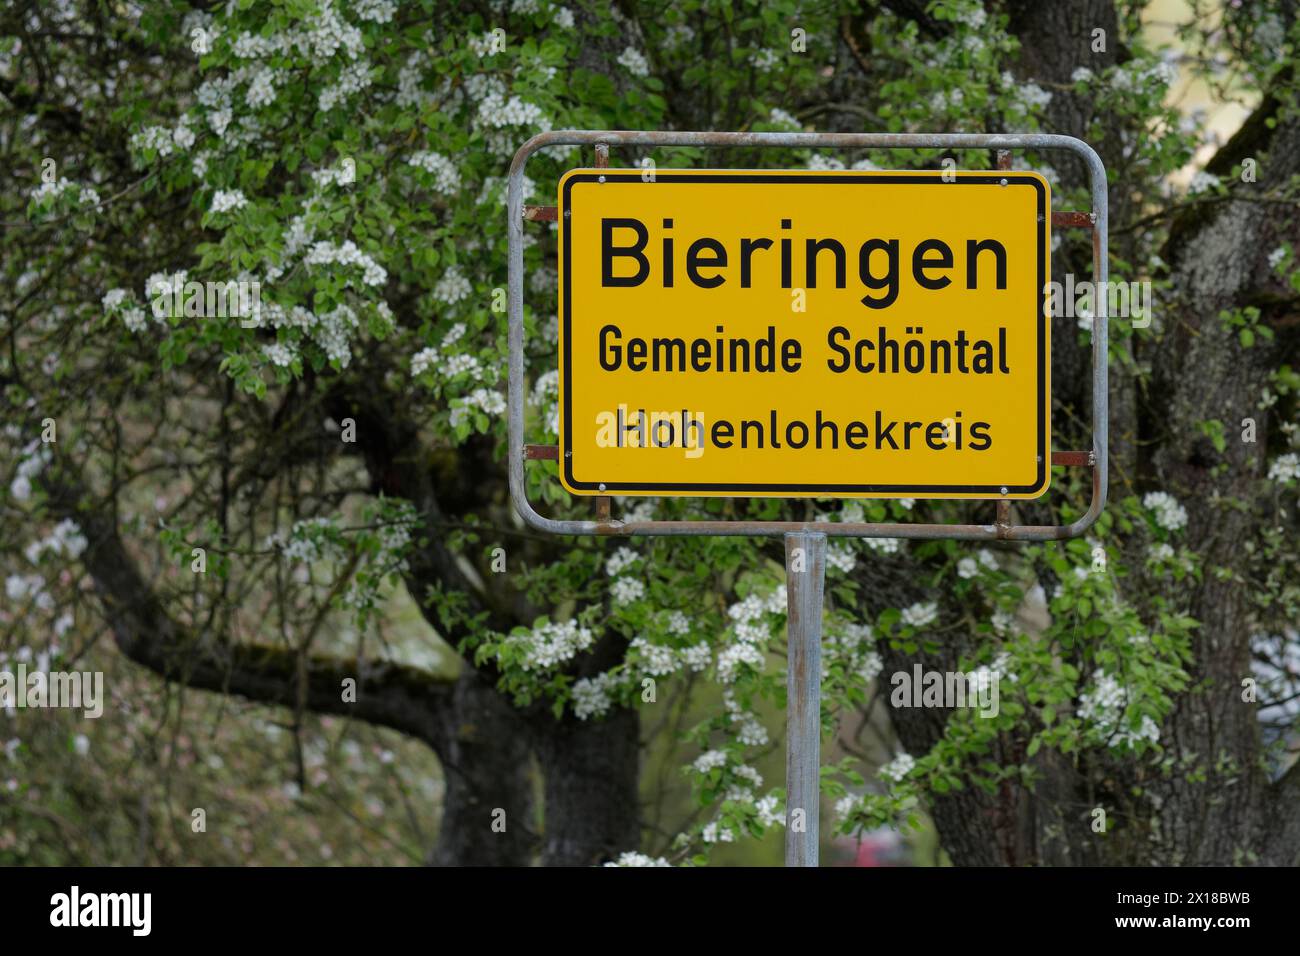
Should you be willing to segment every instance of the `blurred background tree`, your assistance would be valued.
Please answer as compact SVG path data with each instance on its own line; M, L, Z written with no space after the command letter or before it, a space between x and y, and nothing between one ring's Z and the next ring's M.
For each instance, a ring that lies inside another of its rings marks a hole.
M10 182L0 199L1 574L0 665L105 671L106 714L11 710L0 733L0 861L29 863L430 863L773 862L781 859L784 593L781 545L747 540L562 540L533 535L512 513L504 481L505 172L518 145L544 129L1057 131L1094 143L1110 170L1112 277L1154 283L1158 302L1149 328L1112 321L1112 504L1090 540L1033 547L867 541L831 545L824 678L826 824L852 858L862 833L910 833L896 859L967 864L1295 863L1300 855L1300 773L1293 766L1297 657L1296 216L1295 4L917 0L638 3L456 2L79 3L6 1L0 23L0 141ZM615 516L991 521L987 503L615 500ZM676 149L613 155L614 165L902 168L989 168L987 153L898 150L888 154ZM535 224L526 254L530 441L555 439L555 230ZM937 670L988 668L1003 679L1000 715L887 708L888 674L919 664ZM1087 447L1089 320L1057 319L1052 373L1056 448ZM257 316L218 315L163 295L190 282L260 283ZM1025 523L1067 523L1087 506L1087 474L1059 468L1048 497L1016 508ZM1084 169L1032 153L1015 159L1052 180L1054 209L1087 209ZM556 147L530 162L526 200L545 204L560 173L593 157ZM556 515L583 515L545 462L529 464L530 495ZM1067 230L1054 237L1053 270L1087 274L1090 236Z

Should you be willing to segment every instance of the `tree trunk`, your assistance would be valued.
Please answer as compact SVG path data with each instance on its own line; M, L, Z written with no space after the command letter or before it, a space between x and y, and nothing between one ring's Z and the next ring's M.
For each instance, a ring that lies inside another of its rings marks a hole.
M442 818L437 841L427 861L433 865L529 865L535 846L533 794L529 771L531 761L526 732L520 715L474 670L466 666L456 684L452 704L442 712L437 749L445 781Z
M543 865L591 866L615 859L620 853L637 849L640 843L638 795L639 755L639 719L636 710L619 708L600 720L581 721L569 715L558 721L547 718L536 732L536 749L544 776L545 827L542 857Z

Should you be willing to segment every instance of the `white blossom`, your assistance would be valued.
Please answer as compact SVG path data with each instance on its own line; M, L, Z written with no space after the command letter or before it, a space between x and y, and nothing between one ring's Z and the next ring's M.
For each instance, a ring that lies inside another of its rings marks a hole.
M1158 525L1170 531L1176 531L1186 526L1188 518L1186 511L1176 499L1166 492L1159 491L1146 494L1143 499L1143 505L1153 512Z
M649 65L646 57L632 46L627 46L617 59L617 62L635 76L644 77L649 75Z
M608 576L616 577L638 560L640 556L633 550L625 546L620 548L606 560L605 569Z
M456 267L452 265L435 285L432 291L432 295L435 300L448 305L453 305L469 297L472 292L472 287L468 279L463 276Z
M638 852L623 852L616 861L604 863L604 867L669 867L672 865L667 860L661 857L653 858Z
M440 153L429 151L419 151L409 156L407 163L428 173L433 177L433 190L444 195L451 195L460 188L461 180L459 170L452 161Z
M881 767L879 772L882 777L898 782L908 775L915 766L915 759L906 753L901 753L887 764Z
M938 616L937 604L933 602L927 603L916 603L904 609L901 613L902 624L918 628L923 627L937 620Z
M1275 458L1269 466L1268 479L1283 483L1300 479L1300 455L1294 452L1289 452Z
M629 604L642 598L645 593L645 586L639 579L625 577L616 579L610 586L610 594L615 604L621 606Z
M210 208L212 213L220 213L241 208L247 205L247 200L241 190L219 191L214 194Z

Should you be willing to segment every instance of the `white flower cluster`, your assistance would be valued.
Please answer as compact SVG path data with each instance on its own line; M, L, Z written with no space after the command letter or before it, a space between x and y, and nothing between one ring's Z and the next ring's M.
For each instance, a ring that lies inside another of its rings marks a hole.
M242 208L247 205L247 200L241 190L232 190L228 191L218 190L214 194L210 208L211 213L221 213Z
M693 769L698 773L704 774L713 769L724 767L728 761L725 751L714 749L706 752L697 758L692 765Z
M879 770L880 775L895 782L899 782L915 768L915 759L907 753L901 753Z
M426 347L413 355L411 361L411 375L415 377L421 375L430 369L440 358L440 351L434 347Z
M1294 452L1289 452L1275 458L1270 465L1268 473L1268 479L1282 483L1300 480L1300 455Z
M842 820L851 817L865 807L865 794L848 794L836 801L834 808L835 815Z
M174 129L158 125L146 126L135 132L129 140L129 147L134 151L153 150L161 157L166 158L175 152L188 150L195 143L196 135L190 127L188 118L182 118Z
M1155 64L1148 64L1138 60L1116 67L1110 83L1116 91L1127 93L1140 93L1149 89L1171 88L1178 80L1179 72L1176 60L1166 58Z
M612 704L610 693L616 683L610 672L604 672L593 678L582 678L575 682L572 688L574 714L578 719L585 720L592 716L601 717L608 711Z
M64 177L52 182L44 182L30 191L30 198L39 205L44 205L48 202L60 198L67 193L75 189L79 190L78 201L81 205L98 206L100 201L97 191L89 186L77 184Z
M995 610L992 616L991 623L995 633L1002 635L1006 635L1010 633L1015 624L1016 616L1013 612L999 608Z
M318 316L319 320L310 333L314 341L325 351L327 358L345 367L350 363L351 353L350 342L360 323L355 311L347 305L339 305L332 311Z
M525 671L547 670L570 661L579 652L588 649L594 641L594 636L588 628L582 627L573 619L562 622L546 622L523 635L513 635L505 639L507 643L523 651L523 660L521 666Z
M615 577L639 560L640 554L625 546L620 548L606 560L605 569L608 576Z
M739 639L747 643L758 643L768 640L771 635L767 615L786 612L786 589L783 584L764 597L754 592L728 608L728 615L734 623L734 632Z
M845 169L845 165L842 160L834 157L827 157L820 154L814 154L810 159L808 163L807 168L811 170L822 171L831 170L836 171Z
M422 88L423 68L426 58L422 52L416 51L409 55L398 73L398 89L394 102L404 110L418 111L433 99L432 94Z
M265 547L278 549L286 560L313 564L323 559L336 560L342 555L341 549L329 538L334 529L333 523L327 516L296 521L291 529L287 539L278 531L266 537Z
M680 650L662 644L658 644L640 635L630 643L630 649L640 661L639 674L659 677L672 675L686 666L697 672L707 667L711 660L711 650L706 642Z
M792 131L798 131L802 129L802 126L796 117L787 111L778 107L774 107L770 112L769 117L769 121L774 124Z
M396 4L388 0L354 0L351 8L359 19L381 24L391 22L396 12Z
M748 746L765 746L770 739L766 728L754 713L744 709L736 699L733 690L729 687L724 689L723 700L728 716L729 723L738 730L736 735L739 742ZM747 767L737 768L737 774L746 771L756 776L756 772ZM761 785L761 778L751 780L755 786Z
M1029 82L1019 86L1019 101L1026 111L1043 108L1051 101L1053 94L1044 90L1035 83Z
M448 305L453 305L469 297L472 292L472 286L468 279L464 277L456 266L452 266L446 271L441 279L436 283L432 292L432 296L435 300Z
M964 24L974 30L978 30L984 26L987 20L987 13L980 2L970 2L968 6L954 15L956 21Z
M901 620L903 624L918 628L925 627L938 619L938 609L935 601L925 603L915 603L901 611Z
M964 100L964 92L959 86L948 89L936 91L930 98L930 107L933 112L940 113L959 110Z
M785 817L784 808L776 796L770 794L761 798L755 802L755 807L760 824L766 827L785 824Z
M347 66L341 71L337 82L321 90L318 97L318 105L321 111L327 112L333 109L337 104L371 85L371 66L368 61L360 60Z
M458 427L475 409L479 409L490 416L498 416L504 413L506 409L506 401L501 392L495 389L478 388L460 399L460 404L452 409L450 413L450 423L453 428ZM456 356L455 358L472 358L472 356Z
M776 50L769 48L764 48L757 51L752 58L752 62L756 69L762 72L769 72L777 67L781 60L781 56Z
M266 359L274 365L280 367L288 367L292 364L295 357L295 352L283 343L270 343L262 346L262 353Z
M318 315L303 306L293 306L287 310L277 303L260 303L259 310L250 322L249 327L293 328L303 330L326 354L327 358L345 367L350 363L352 334L360 327L360 321L354 309L346 305L340 305L329 312ZM264 347L263 351L275 364L285 366L290 365L297 352L289 343L279 343ZM377 315L391 326L391 314L387 310L386 304L381 301L376 308Z
M963 579L971 579L977 576L982 567L988 570L997 570L998 566L995 556L986 549L980 549L975 557L965 556L958 562L957 569L958 576Z
M863 543L870 549L880 554L888 555L898 553L902 546L902 540L897 538L863 538Z
M847 574L853 571L857 562L857 555L851 544L837 542L828 546L826 550L826 563L829 568L833 568L843 574Z
M24 450L24 456L16 468L15 476L10 485L10 493L16 501L25 501L30 498L32 490L31 479L43 471L53 457L48 445L33 440Z
M245 95L245 101L250 109L257 109L272 104L276 97L275 86L279 78L278 71L268 68L263 68L257 72L249 83Z
M21 602L30 602L33 606L46 611L52 610L54 606L54 599L45 588L45 580L40 574L34 574L22 576L14 574L6 578L5 587L5 593L8 600L17 604Z
M334 185L340 186L350 184L355 181L355 165L342 164L337 167L327 167L313 170L310 175L314 186L318 191Z
M1189 196L1209 191L1217 188L1220 184L1220 179L1216 175L1203 171L1198 171L1192 178L1188 187Z
M506 100L504 91L497 89L490 89L480 101L477 114L477 121L482 127L492 129L501 129L509 127L550 127L541 108L535 104L524 101L515 95Z
M304 264L311 265L322 264L355 265L362 269L362 281L369 286L382 286L387 280L387 271L370 256L360 250L351 239L339 245L323 240L315 242L303 260Z
M1155 563L1165 563L1173 560L1176 554L1175 549L1167 543L1163 542L1155 543L1149 550L1148 555L1149 560Z
M1156 743L1159 739L1159 727L1149 715L1144 715L1137 730L1120 726L1126 709L1128 692L1115 678L1099 669L1092 674L1092 689L1081 694L1076 716L1082 721L1092 724L1100 735L1108 740L1113 747L1134 747L1143 742Z
M614 579L610 587L610 594L615 606L625 606L643 598L646 592L645 585L639 579L624 577Z
M668 27L664 35L664 46L671 49L678 48L694 39L695 35L694 29L688 25L684 24L674 24Z
M315 15L306 21L312 25L307 30L289 30L268 36L257 35L246 32L237 37L232 45L233 53L241 59L265 58L277 54L288 54L296 49L300 54L314 58L316 66L325 66L341 48L354 60L364 50L364 41L360 30L342 20L329 0L324 1ZM353 7L361 19L374 19L380 23L375 14L390 4L362 0Z
M855 622L845 622L827 629L822 660L823 679L829 677L831 665L836 662L841 663L846 672L854 674L864 684L874 679L883 670L883 660L874 649L875 638L871 626Z
M31 542L24 550L25 558L32 564L38 563L42 554L49 552L58 556L66 554L70 559L76 559L83 553L88 543L77 524L72 519L64 519L55 526L48 537Z
M604 863L604 867L669 867L672 865L667 860L661 857L653 858L638 852L623 852L616 861ZM566 10L562 6L559 10Z
M717 678L720 683L727 684L733 683L740 675L741 666L761 670L766 662L762 645L771 637L768 615L783 613L786 609L786 589L783 584L764 597L752 594L728 608L728 615L734 623L732 629L737 640L728 644L719 652L717 660Z
M1161 527L1170 531L1176 531L1186 526L1188 519L1186 511L1176 499L1166 492L1158 491L1146 494L1143 499L1143 505L1154 513L1156 523Z
M633 46L627 46L617 59L617 62L635 76L640 77L647 77L650 71L649 64L645 56Z
M477 56L481 58L488 55L493 52L496 45L496 38L492 32L488 32L481 35L474 35L469 37L468 41L470 48Z
M461 187L461 179L459 171L452 161L440 153L429 151L418 151L408 158L407 163L433 175L433 191L446 195L451 195Z
M704 826L701 832L701 838L703 842L710 844L722 842L729 843L735 841L735 832L729 828L720 826L720 824L715 821Z
M462 374L467 374L476 379L482 378L483 370L479 361L475 356L465 353L447 356L444 370L447 378L453 378Z

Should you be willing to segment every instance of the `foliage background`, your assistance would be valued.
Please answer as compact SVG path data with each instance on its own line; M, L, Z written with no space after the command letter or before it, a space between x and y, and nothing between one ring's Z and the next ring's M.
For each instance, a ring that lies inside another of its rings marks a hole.
M544 861L777 862L782 830L783 574L779 549L746 540L550 541L523 530L504 496L505 172L518 144L543 129L1069 130L1099 145L1111 170L1113 275L1155 284L1158 310L1150 329L1112 321L1117 417L1113 503L1088 541L982 550L956 543L841 542L831 545L826 629L824 830L854 836L901 827L905 861L941 862L932 801L976 790L1006 808L1010 791L1054 807L1036 840L1086 841L1090 809L1109 806L1123 835L1095 853L1145 863L1164 788L1281 779L1290 762L1296 607L1294 337L1286 334L1298 284L1291 236L1279 228L1246 252L1205 224L1228 200L1295 210L1291 175L1265 177L1254 200L1240 199L1240 156L1225 156L1170 94L1182 75L1275 130L1292 121L1294 17L1290 4L1194 4L1181 13L1177 53L1149 46L1140 3L1040 6L1075 18L1056 32L1077 63L1063 77L1025 40L1033 5L972 2L464 2L5 3L0 29L3 316L0 663L105 670L112 705L97 723L64 712L10 713L0 731L0 860L11 863L419 863L446 834L447 767L486 753L481 784L535 797L514 820ZM1256 263L1252 290L1213 312L1233 358L1180 371L1222 379L1245 353L1264 356L1231 403L1205 415L1160 406L1170 378L1158 355L1187 354L1178 315L1180 237L1200 228L1203 282L1225 282L1235 256ZM1179 701L1196 692L1240 693L1205 676L1197 618L1210 581L1230 582L1243 600L1232 673L1263 682L1232 746L1176 728ZM938 726L895 727L873 679L916 661L997 672L1005 684L998 718L943 713ZM585 733L595 753L630 732L636 755L617 766L640 804L576 851L554 849L583 802L554 790ZM616 500L615 514L970 521L962 503ZM529 440L554 440L555 233L528 227ZM678 150L617 152L615 165L936 167L947 154ZM151 309L157 282L260 280L263 306L257 323ZM1087 319L1056 328L1057 448L1085 447ZM1204 474L1237 482L1222 506L1247 517L1231 560L1204 557L1221 526L1188 506L1208 491L1159 457L1182 442ZM495 712L485 740L469 741L443 721L470 682L515 707L532 729ZM1058 468L1050 500L1025 507L1022 521L1067 523L1087 506L1086 475ZM592 157L557 147L530 162L527 202L546 202L560 173ZM1088 208L1081 173L1030 153L1015 160L1053 178L1056 209ZM545 463L529 467L530 495L554 515L581 514ZM1066 231L1054 243L1054 271L1086 271L1088 236ZM333 698L342 676L361 675L362 703L352 709ZM1003 839L995 822L965 838L992 846ZM1244 415L1260 421L1254 448L1239 440ZM952 153L961 168L987 168L990 156ZM1291 825L1266 813L1249 827L1264 833ZM1094 23L1106 23L1109 47L1093 50ZM206 809L208 832L192 832L193 809ZM1042 782L1072 774L1069 796ZM439 859L478 863L473 847ZM1238 862L1259 858L1243 838Z

